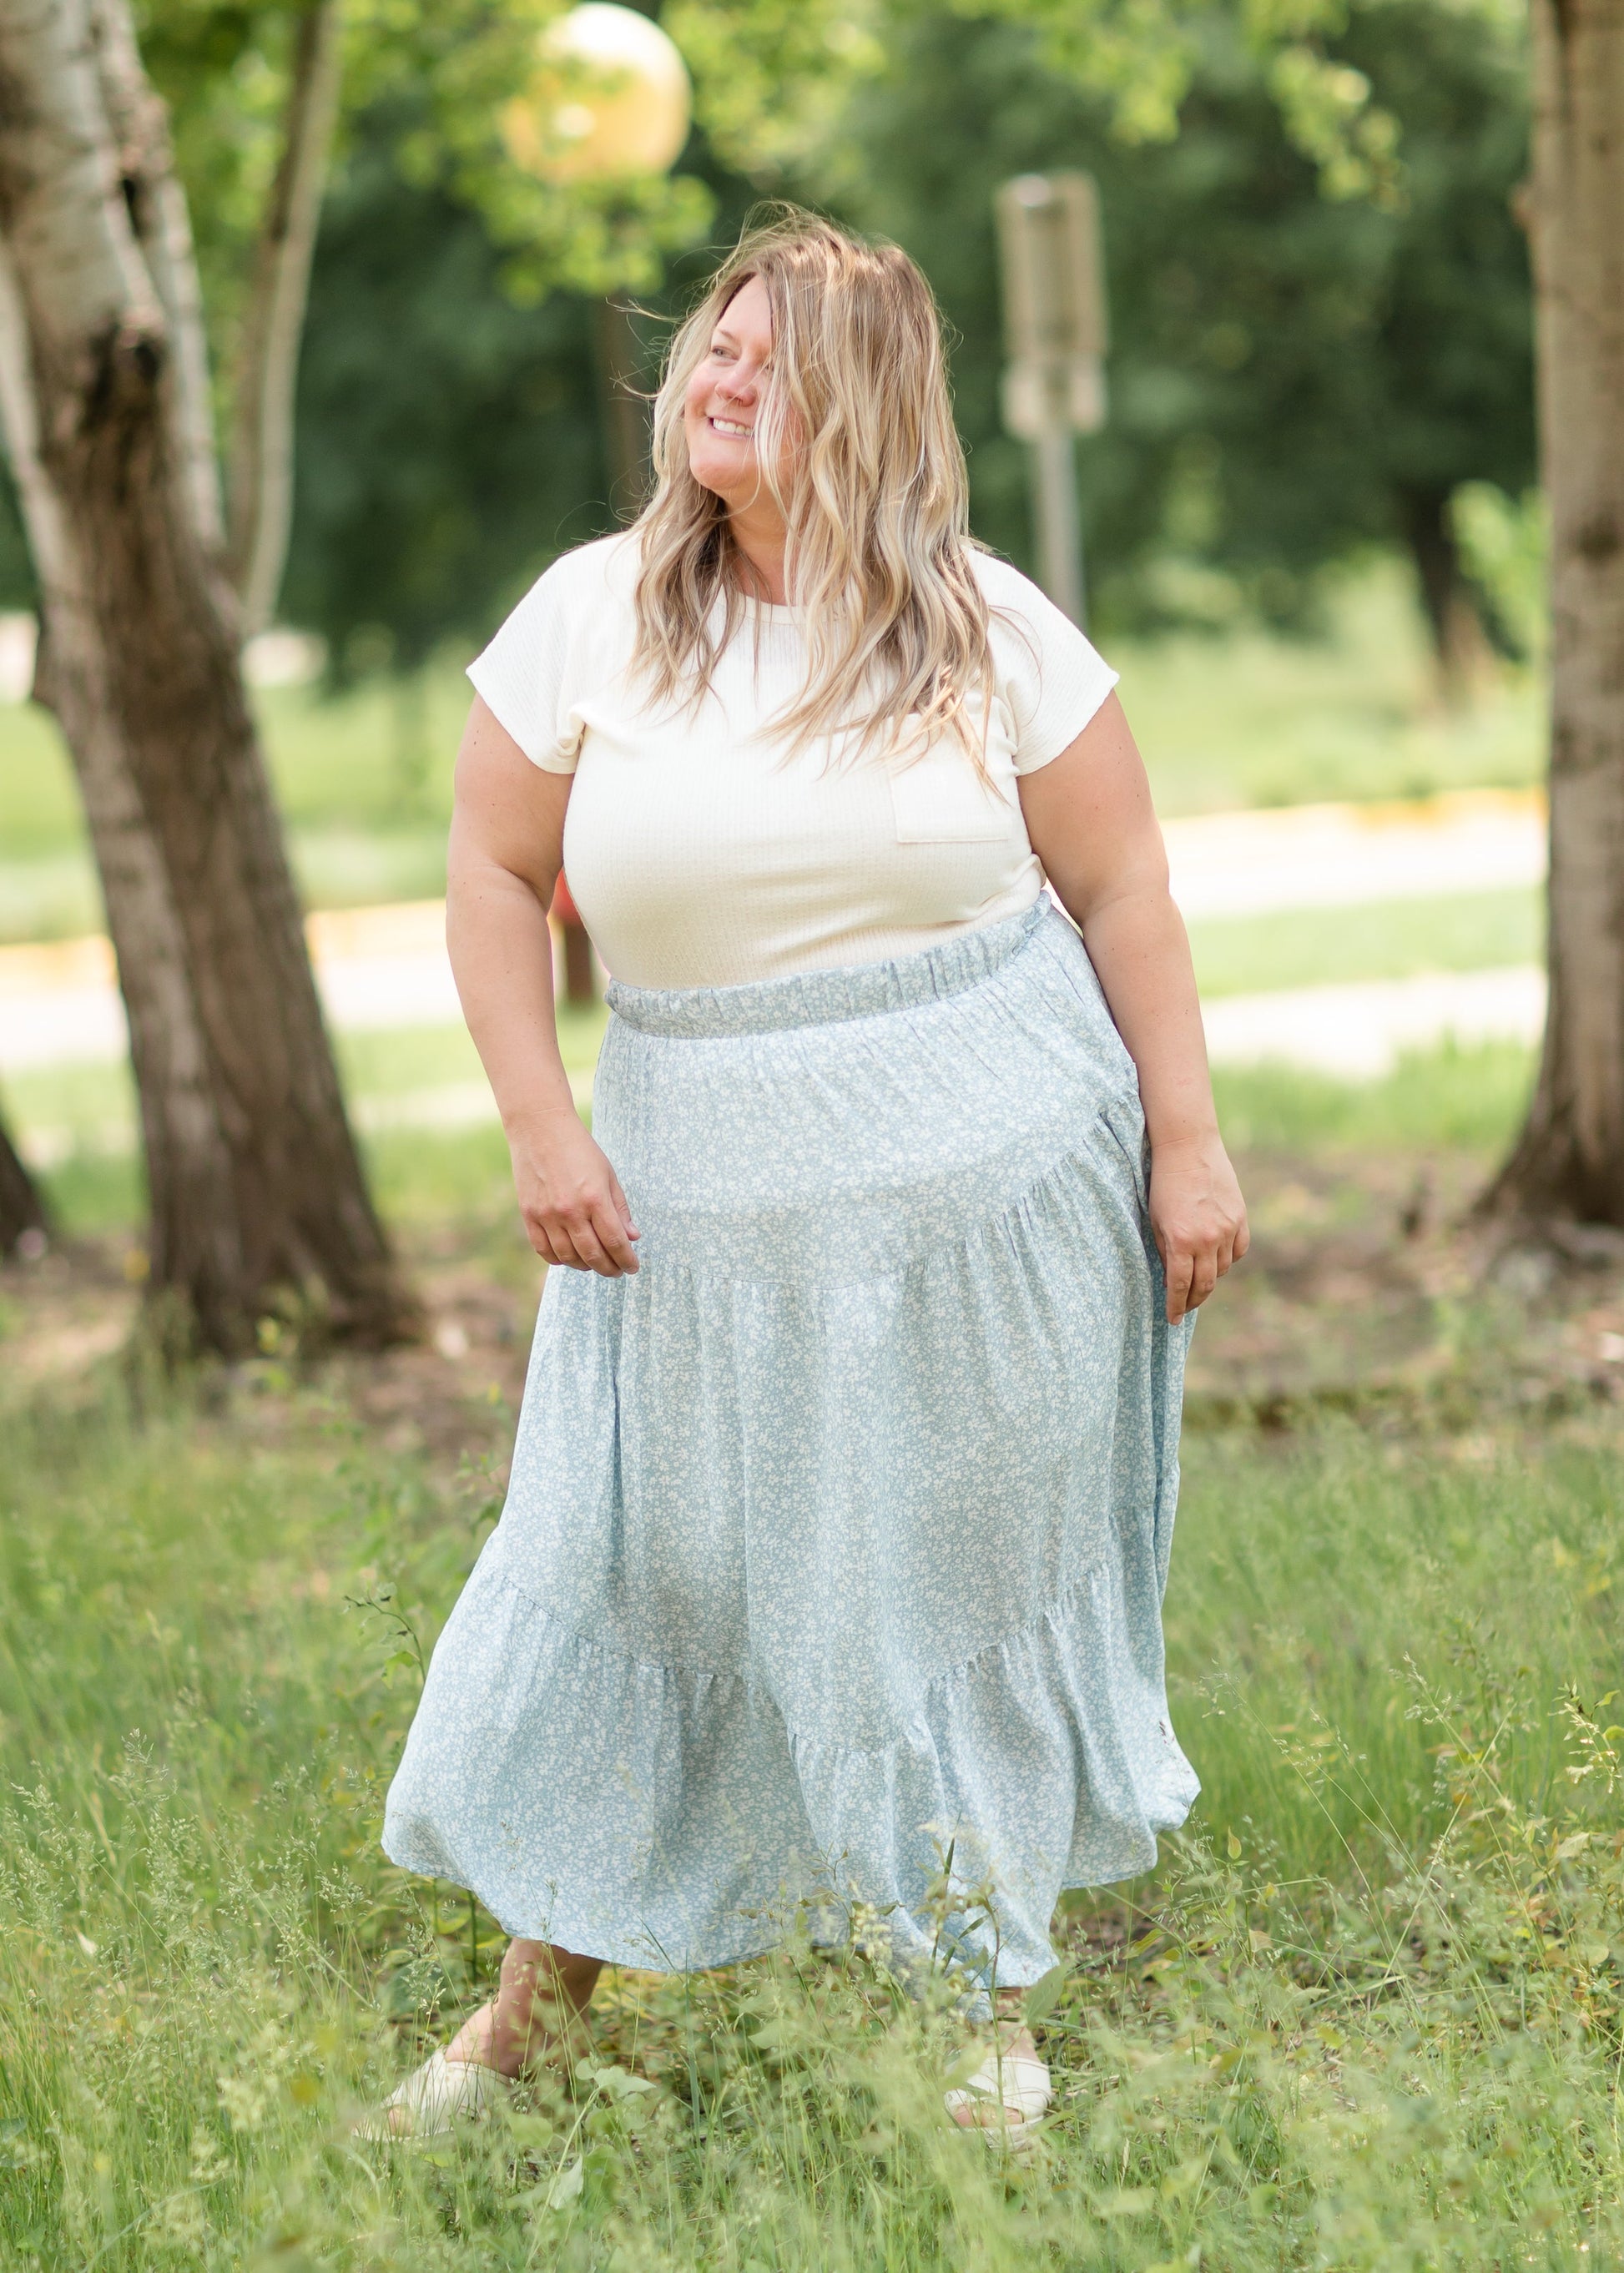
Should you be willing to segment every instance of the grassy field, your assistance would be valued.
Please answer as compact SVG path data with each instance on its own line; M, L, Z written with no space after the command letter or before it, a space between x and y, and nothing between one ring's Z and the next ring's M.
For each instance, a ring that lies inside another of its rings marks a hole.
M1607 1690L1617 1681L1618 1426L1585 1414L1534 1430L1481 1411L1419 1423L1192 1433L1168 1617L1175 1714L1206 1793L1154 1879L1070 1906L1067 1980L1044 2025L1062 2097L1036 2158L1011 2167L940 2119L936 2095L960 2044L945 2007L901 1997L877 1942L841 1962L799 1947L725 1977L609 1977L592 2050L505 2119L435 2156L358 2148L347 2122L484 1988L500 1947L491 1920L386 1865L376 1845L381 1796L416 1693L417 1666L493 1512L481 1454L500 1451L505 1416L470 1407L464 1468L387 1449L357 1423L338 1377L293 1380L267 1362L190 1399L109 1384L9 1417L0 1570L0 1704L9 1793L0 1862L8 1919L0 1968L0 2263L15 2268L717 2268L717 2273L1032 2269L1583 2268L1624 2262L1618 2088L1624 1898Z
M1283 911L1265 915L1203 919L1189 926L1198 981L1205 997L1344 981L1400 979L1424 971L1465 971L1543 960L1545 951L1543 894L1530 889L1374 903L1320 911Z
M1540 776L1544 744L1540 686L1530 673L1501 675L1463 718L1440 714L1404 572L1395 564L1372 568L1347 585L1320 640L1297 642L1252 632L1219 640L1192 635L1110 650L1165 814L1328 799L1403 798L1457 787L1527 784ZM453 658L400 689L370 684L335 702L301 687L264 690L258 699L300 882L312 905L344 905L434 896L441 889L451 762L469 691ZM0 708L0 940L68 936L97 927L100 910L68 766L49 719L26 707Z
M1443 1050L1357 1085L1281 1069L1220 1075L1219 1106L1256 1207L1258 1254L1200 1328L1167 1623L1173 1710L1204 1795L1157 1871L1128 1888L1070 1897L1060 1924L1066 1968L1041 2026L1061 2097L1034 2158L1014 2164L945 2124L939 2096L966 2050L948 1992L910 1998L886 1971L883 1930L838 1957L790 1936L780 1955L717 1977L605 1977L590 2047L499 2119L436 2154L361 2147L349 2124L487 1990L502 1937L466 1895L395 1872L377 1848L382 1800L433 1638L495 1514L538 1272L515 1227L500 1130L397 1124L420 1101L480 1078L460 1028L342 1039L374 1187L431 1299L434 1344L385 1360L300 1359L283 1346L242 1367L162 1383L120 1345L140 1203L123 1071L66 1067L8 1083L7 1111L51 1140L49 1182L70 1246L0 1293L0 2273L1513 2273L1624 2267L1624 1719L1619 1643L1624 1287L1595 1285L1570 1319L1468 1279L1427 1212L1466 1197L1515 1129L1530 1069L1522 1049ZM1402 592L1380 575L1350 590L1327 645L1177 642L1120 661L1168 811L1532 778L1537 690L1509 680L1472 720L1433 718ZM294 692L266 698L279 782L308 889L336 903L438 889L446 769L462 696L447 669L411 715L373 689L325 709ZM1534 896L1507 894L1197 926L1196 958L1208 993L1524 960L1538 951ZM64 776L37 722L0 712L0 935L81 929L90 905ZM590 1064L598 1020L567 1026L566 1057Z
M1125 1889L1071 1898L1061 1924L1068 1971L1042 2025L1061 2098L1034 2158L1012 2164L945 2126L937 2097L964 2045L946 1999L908 1999L886 1971L882 1935L839 1959L801 1945L725 1977L606 1976L590 2050L499 2120L435 2155L359 2147L348 2123L485 1991L501 1946L495 1925L456 1891L405 1879L378 1851L380 1804L432 1639L494 1515L535 1273L515 1230L494 1131L372 1139L379 1189L420 1268L502 1313L501 1336L450 1368L429 1352L299 1367L284 1354L166 1386L129 1363L72 1364L27 1392L19 1367L48 1324L26 1277L0 1286L0 2268L379 2273L562 2267L618 2273L1424 2273L1624 2266L1624 1834L1619 1832L1620 1407L1577 1377L1531 1377L1532 1314L1438 1281L1436 1327L1449 1360L1408 1398L1372 1393L1239 1426L1211 1399L1193 1406L1167 1621L1173 1710L1205 1792L1155 1873ZM1489 1160L1515 1121L1527 1060L1513 1052L1447 1053L1357 1089L1288 1073L1229 1076L1222 1106L1268 1224L1316 1174L1350 1183L1356 1161Z

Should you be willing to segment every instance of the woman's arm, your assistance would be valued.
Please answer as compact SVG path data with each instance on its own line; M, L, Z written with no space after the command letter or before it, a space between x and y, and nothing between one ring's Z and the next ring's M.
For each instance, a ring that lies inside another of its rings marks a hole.
M533 1248L547 1261L614 1277L637 1270L631 1215L613 1170L578 1117L558 1046L554 1017L552 942L546 916L561 865L563 829L572 779L535 767L481 700L475 697L458 753L447 866L447 941L464 1015L492 1085L508 1140L521 1211Z
M1196 986L1184 926L1169 893L1167 858L1141 760L1117 698L1112 694L1078 739L1056 761L1019 779L1020 797L1030 838L1055 892L1080 930L1118 1029L1137 1066L1151 1150L1150 1222L1164 1264L1169 1321L1199 1306L1250 1242L1244 1204L1217 1129Z

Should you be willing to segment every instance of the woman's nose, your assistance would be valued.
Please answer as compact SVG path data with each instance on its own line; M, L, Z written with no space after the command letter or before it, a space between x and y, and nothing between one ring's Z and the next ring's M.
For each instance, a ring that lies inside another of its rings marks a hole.
M718 379L717 392L726 399L744 406L754 400L756 388L756 372L747 366L736 366Z

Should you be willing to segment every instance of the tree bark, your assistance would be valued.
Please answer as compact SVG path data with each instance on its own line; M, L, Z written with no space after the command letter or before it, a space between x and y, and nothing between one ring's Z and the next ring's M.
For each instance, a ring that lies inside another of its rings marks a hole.
M12 1256L26 1234L33 1233L43 1237L49 1233L49 1224L44 1203L4 1122L0 1120L0 1261Z
M102 94L117 143L118 169L147 270L165 313L173 363L174 417L185 478L200 536L212 550L222 542L224 527L200 289L185 198L169 159L168 121L163 104L145 75L124 0L90 0L89 14Z
M260 235L234 390L229 455L229 568L238 596L244 637L264 628L273 616L285 566L292 515L294 409L297 361L323 185L338 108L341 56L339 0L319 0L299 20L281 155Z
M75 761L128 1012L152 1202L150 1289L208 1347L242 1349L278 1289L291 1288L338 1332L376 1342L410 1330L414 1319L364 1186L304 943L298 908L242 678L238 616L211 525L201 449L200 341L180 343L198 302L163 117L140 76L124 0L0 0L0 402L41 596L42 642L35 693L55 710Z
M1552 662L1549 941L1550 1005L1538 1082L1524 1130L1485 1204L1505 1218L1624 1226L1624 0L1533 0L1535 116L1530 221L1535 276L1541 454L1552 526Z

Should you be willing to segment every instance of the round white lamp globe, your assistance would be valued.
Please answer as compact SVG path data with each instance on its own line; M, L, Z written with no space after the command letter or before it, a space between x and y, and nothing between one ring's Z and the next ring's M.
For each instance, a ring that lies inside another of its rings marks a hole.
M588 0L547 26L538 44L538 70L530 88L503 107L500 123L510 154L520 166L553 183L600 182L665 172L687 142L691 114L691 86L682 57L669 36L647 16L607 0Z

